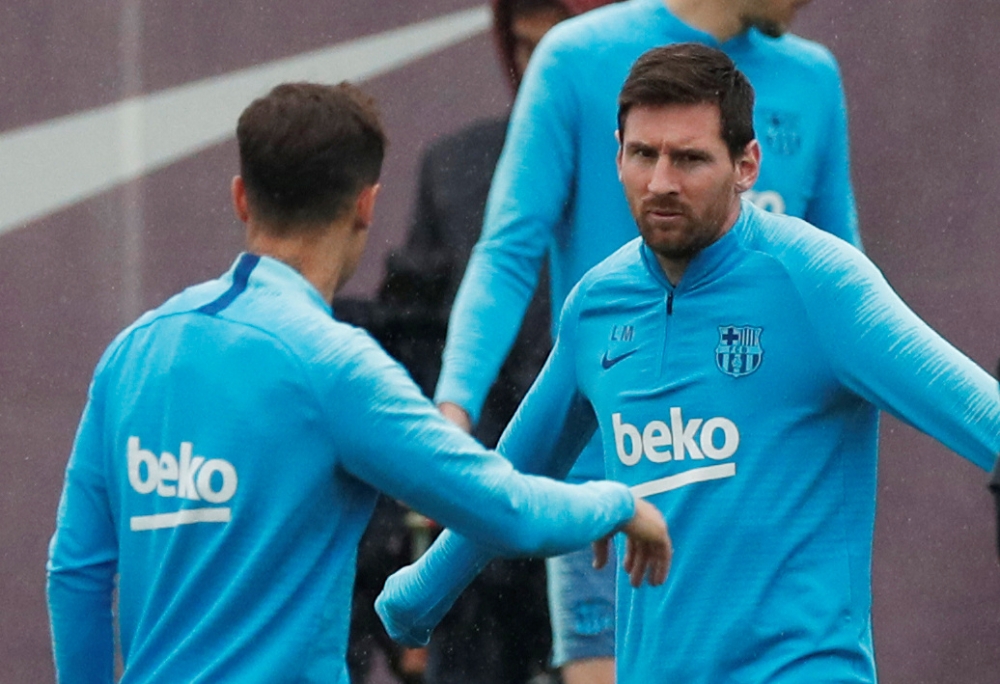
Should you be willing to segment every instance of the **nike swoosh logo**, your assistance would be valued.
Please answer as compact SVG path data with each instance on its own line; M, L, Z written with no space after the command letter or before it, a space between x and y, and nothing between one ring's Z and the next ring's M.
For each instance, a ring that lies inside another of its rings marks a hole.
M632 350L614 358L610 358L606 350L601 361L602 367L605 369L609 369L616 364L632 355L638 351L636 348Z

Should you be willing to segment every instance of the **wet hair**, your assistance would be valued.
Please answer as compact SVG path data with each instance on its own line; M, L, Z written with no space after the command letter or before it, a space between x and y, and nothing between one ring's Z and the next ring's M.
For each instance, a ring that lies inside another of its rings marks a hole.
M618 103L618 128L620 140L624 140L624 128L629 111L635 106L650 106L714 104L719 108L721 124L721 136L728 149L731 158L735 159L755 137L753 122L754 91L747 78L723 52L697 43L679 43L646 51L634 64L620 92Z
M337 85L306 83L288 83L279 85L249 105L240 116L237 127L241 174L252 211L276 231L289 232L326 224L343 216L362 189L378 182L387 141L374 100L354 85L344 82Z

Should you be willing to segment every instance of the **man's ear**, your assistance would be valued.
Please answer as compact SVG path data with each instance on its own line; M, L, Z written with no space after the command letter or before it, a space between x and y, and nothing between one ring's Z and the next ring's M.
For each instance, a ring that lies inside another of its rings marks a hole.
M617 173L619 181L621 181L621 173L623 158L623 150L620 130L616 129L615 132L615 138L617 142L616 163Z
M359 194L356 201L356 227L362 229L366 229L372 224L374 217L374 209L377 197L381 186L377 183L363 188Z
M249 221L249 213L247 195L245 185L241 176L237 175L232 179L231 186L231 193L234 211L241 222L246 223Z
M761 158L761 149L758 141L754 138L746 147L743 152L735 161L735 166L737 174L736 184L735 184L737 191L741 193L751 189L756 182L759 175Z

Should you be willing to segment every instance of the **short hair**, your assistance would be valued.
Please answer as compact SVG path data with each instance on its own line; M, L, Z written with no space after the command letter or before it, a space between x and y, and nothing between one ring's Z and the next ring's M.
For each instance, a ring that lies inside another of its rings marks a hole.
M332 85L300 82L281 84L250 104L240 116L237 127L241 174L252 210L275 230L285 232L312 228L338 219L349 209L353 200L363 188L378 182L387 141L373 98L348 82Z
M709 103L717 105L720 113L721 129L720 134L732 158L736 158L755 137L753 122L754 91L748 80L727 55L719 50L697 43L680 43L648 50L635 62L620 92L618 103L618 124L619 138L624 141L624 126L629 111L636 106L688 105Z

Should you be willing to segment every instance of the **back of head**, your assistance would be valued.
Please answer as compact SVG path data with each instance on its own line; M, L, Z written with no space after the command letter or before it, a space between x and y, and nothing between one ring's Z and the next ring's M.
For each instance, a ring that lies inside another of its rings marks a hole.
M287 232L327 224L341 217L361 190L378 182L387 141L373 99L351 84L344 82L335 86L307 83L288 83L277 86L267 95L252 102L241 115L237 127L241 173L246 189L251 212L273 230Z
M697 43L679 43L646 51L634 64L619 94L618 125L620 139L624 141L624 128L628 113L634 106L651 107L674 105L714 104L719 107L722 131L721 136L733 158L739 155L754 138L753 119L754 92L748 80L727 55L719 50Z

